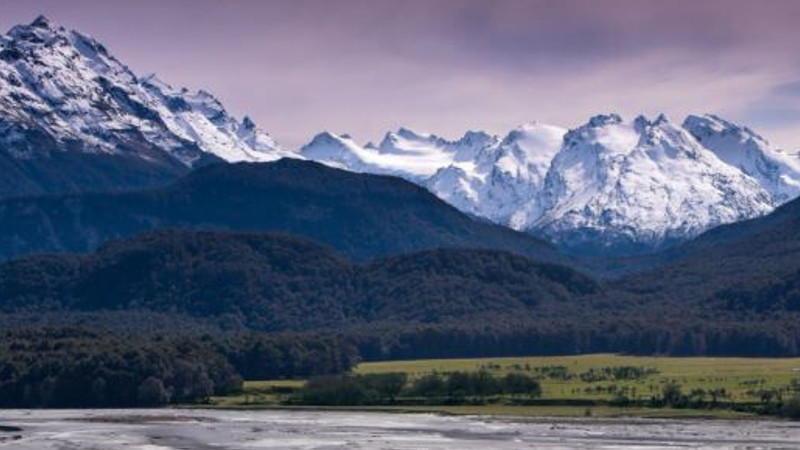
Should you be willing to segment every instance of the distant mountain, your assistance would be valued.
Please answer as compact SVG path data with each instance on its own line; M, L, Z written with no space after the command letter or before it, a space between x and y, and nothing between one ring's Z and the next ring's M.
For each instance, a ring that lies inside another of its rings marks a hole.
M512 251L544 261L563 261L549 244L528 235L468 217L422 188L399 178L347 172L308 161L284 159L271 163L242 163L217 165L200 168L168 187L151 191L109 194L95 193L0 200L0 258L5 259L36 252L69 252L90 250L112 239L152 229L169 227L253 231L279 231L307 237L331 246L348 257L361 259L441 247L491 248Z
M521 256L490 250L443 249L400 256L359 265L350 264L327 248L311 242L284 235L183 231L156 232L109 243L90 255L35 256L0 265L0 312L116 311L154 311L212 319L233 318L253 329L274 331L330 328L374 322L437 322L496 314L535 317L539 310L597 290L597 284L589 278L562 266L535 263Z
M229 115L219 101L204 91L195 93L182 89L174 89L154 76L140 78L108 52L104 46L89 36L57 26L41 15L32 24L16 26L0 38L0 167L4 181L0 183L0 195L11 195L133 188L160 184L186 173L190 168L214 161L267 161L276 159L284 154L276 142L247 118L239 121Z
M643 254L684 242L715 226L760 216L800 194L800 158L776 150L755 132L712 115L690 116L679 126L662 117L652 120L642 117L627 122L615 114L597 116L573 130L532 122L521 126L500 137L481 131L469 131L455 141L405 128L387 133L378 144L361 145L351 136L324 132L297 151L284 150L249 118L235 119L211 93L174 88L154 76L139 77L93 38L58 26L41 16L30 24L17 26L0 37L0 197L73 192L127 190L165 185L198 167L213 163L271 161L284 157L315 160L348 171L399 176L424 187L463 212L549 240L569 253L598 256Z
M478 131L470 131L457 141L449 141L435 135L419 134L404 128L386 134L379 146L369 145L362 147L350 138L328 133L320 134L299 151L304 157L330 165L360 172L392 174L403 177L426 187L438 196L463 211L518 229L525 229L531 220L539 215L539 195L552 158L559 151L565 129L535 123L519 126L503 139Z
M646 253L691 239L709 228L766 214L782 203L800 194L800 158L773 149L765 140L747 128L740 127L715 116L689 116L681 127L661 116L653 121L641 116L628 123L614 114L597 116L573 131L533 122L519 127L501 139L482 132L469 132L456 142L404 129L386 135L380 146L360 146L351 138L325 133L301 149L302 156L353 171L396 174L418 183L465 212L546 238L571 253L603 256Z
M711 227L762 215L772 210L774 200L757 181L719 159L715 154L697 143L687 131L669 122L663 115L652 122L641 116L629 124L624 121L618 115L595 117L587 124L569 132L565 137L563 147L552 161L542 193L545 211L530 228L533 232L547 237L567 248L599 254L617 250L632 252L646 251L688 239Z
M771 147L765 139L748 128L742 127L713 115L690 116L683 122L683 128L693 135L699 143L712 151L725 162L739 169L749 176L757 180L763 188L769 192L775 203L779 204L800 196L800 159L795 155L789 155Z

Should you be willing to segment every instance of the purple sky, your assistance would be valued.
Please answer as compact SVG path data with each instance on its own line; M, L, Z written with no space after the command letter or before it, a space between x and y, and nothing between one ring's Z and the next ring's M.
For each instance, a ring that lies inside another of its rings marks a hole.
M626 116L664 112L677 122L690 112L714 112L750 126L781 147L800 151L800 1L790 0L547 0L287 0L283 1L247 0L17 0L3 2L0 25L3 31L18 23L28 23L41 12L57 23L93 35L140 75L155 72L171 85L210 90L236 115L247 114L288 148L300 145L322 130L352 134L359 141L376 140L386 131L402 125L455 138L468 129L482 129L501 134L519 123L534 120L573 127L597 113L618 112Z

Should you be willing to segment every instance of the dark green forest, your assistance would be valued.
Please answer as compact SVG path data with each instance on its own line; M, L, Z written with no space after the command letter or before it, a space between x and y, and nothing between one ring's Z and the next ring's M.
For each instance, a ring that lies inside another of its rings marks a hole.
M339 256L334 250L305 239L279 234L165 230L110 242L93 253L33 256L0 264L0 329L4 335L0 349L0 404L4 406L68 407L136 406L197 402L239 389L243 379L291 378L344 372L361 360L621 352L629 354L787 356L800 354L800 332L793 280L799 268L791 266L791 258L782 260L781 271L762 267L730 279L735 269L704 264L701 259L691 259L648 273L612 280L597 280L564 266L535 262L522 256L497 250L438 249L356 263Z
M282 232L304 237L332 247L345 257L360 260L444 247L490 248L511 251L543 261L566 261L550 244L526 234L497 225L475 220L447 204L422 187L395 177L351 173L308 161L284 159L271 163L260 164L246 163L211 165L197 169L180 179L162 188L132 192L104 192L0 199L0 260L44 252L85 252L111 240L155 229L171 228Z
M303 377L339 373L347 370L358 361L356 348L331 337L313 336L247 334L225 335L217 333L186 337L174 331L169 334L144 337L96 331L83 327L16 326L7 329L0 336L0 407L96 407L159 406L170 403L196 403L205 401L212 395L223 395L241 390L243 378L264 379Z
M595 262L566 261L538 240L469 219L411 184L391 178L349 174L310 163L287 162L268 166L240 165L207 167L168 187L148 192L7 199L0 203L2 242L6 257L47 249L58 253L30 255L0 264L0 407L135 406L204 402L209 396L238 390L243 379L289 378L343 373L359 360L565 354L600 352L657 355L800 356L800 202L790 202L770 216L712 230L694 241L660 254L600 264L623 276L598 278L575 267L600 266ZM299 235L241 231L261 228L286 231L297 227ZM189 230L208 227L219 231Z

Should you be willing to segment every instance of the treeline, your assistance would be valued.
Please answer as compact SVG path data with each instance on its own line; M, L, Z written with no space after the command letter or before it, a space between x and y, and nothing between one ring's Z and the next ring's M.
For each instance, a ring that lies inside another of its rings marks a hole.
M240 336L233 338L205 336L198 339L167 338L140 339L71 328L29 328L2 333L0 345L0 407L111 407L158 406L173 403L202 403L213 395L226 395L241 390L243 377L263 378L304 377L348 370L357 361L354 349L332 338L284 336Z
M515 396L538 397L543 393L538 379L521 373L509 373L504 376L496 376L490 372L484 370L475 372L464 372L432 373L410 381L405 373L390 373L357 375L349 374L311 378L293 397L290 401L295 404L327 406L390 405L400 402L404 404L459 404L480 402L489 397L504 395Z
M537 355L561 355L595 353L620 353L638 355L688 356L697 355L773 357L800 355L800 325L777 318L769 321L730 321L720 322L663 317L659 320L646 317L616 317L599 312L595 317L581 318L581 323L572 318L552 319L547 322L505 315L488 316L480 322L437 324L374 324L356 329L348 333L358 347L362 359L371 360L487 357Z

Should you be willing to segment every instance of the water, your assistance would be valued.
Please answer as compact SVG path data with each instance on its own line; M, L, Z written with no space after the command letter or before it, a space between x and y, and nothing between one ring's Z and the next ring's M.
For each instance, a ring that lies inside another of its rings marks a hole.
M0 431L0 449L70 450L267 449L455 449L459 450L486 449L767 449L800 449L800 423L769 421L593 419L523 419L472 417L451 417L426 414L400 414L345 412L280 411L151 410L28 411L0 411L0 426L16 427L21 430Z

